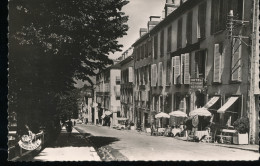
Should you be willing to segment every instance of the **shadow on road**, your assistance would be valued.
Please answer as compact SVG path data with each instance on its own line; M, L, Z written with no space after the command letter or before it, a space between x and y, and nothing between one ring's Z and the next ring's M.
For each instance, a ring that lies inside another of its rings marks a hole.
M119 141L119 139L114 137L110 137L96 136L91 136L87 138L89 139L89 140L93 142L94 145L98 148L108 145L116 141Z
M54 140L47 145L47 147L53 147L51 148L60 147L70 147L68 146L77 147L89 147L92 145L87 141L85 140L83 136L79 133L71 133L71 135L68 135L70 134L63 132L65 133L60 133L59 137L55 140Z

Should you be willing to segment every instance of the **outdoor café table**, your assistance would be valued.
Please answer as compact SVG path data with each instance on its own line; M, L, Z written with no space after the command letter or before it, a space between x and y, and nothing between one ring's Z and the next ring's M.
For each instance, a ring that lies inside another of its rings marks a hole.
M181 133L181 129L179 128L176 128L172 129L173 136L176 136L177 133Z
M208 136L209 134L207 130L203 131L196 131L194 135L197 137L198 137L199 141L204 135Z
M163 135L164 131L165 133L165 128L158 128L158 131L159 135Z
M226 129L222 129L221 132L221 134L216 136L220 138L220 142L223 143L232 143L232 139L235 134L236 134L236 130Z

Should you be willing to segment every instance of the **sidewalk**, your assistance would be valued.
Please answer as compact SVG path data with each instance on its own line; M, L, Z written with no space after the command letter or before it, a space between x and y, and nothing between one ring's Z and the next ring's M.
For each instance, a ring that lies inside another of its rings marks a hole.
M67 132L66 132L65 128L63 128L59 136L56 141L55 141L47 147L39 154L33 158L33 161L101 161L100 158L95 150L91 145L91 144L87 142L79 132L73 128L72 132L70 137L69 137Z
M216 146L219 146L229 148L239 149L244 150L256 152L259 152L259 145L242 145L228 144L212 143L206 143L208 144ZM137 130L120 130L118 131L126 132L130 132L132 133L145 135L150 136L150 133L146 133L145 131L138 132ZM176 137L172 139L176 139L184 141L187 141L187 138L179 137ZM116 130L118 129L108 128L111 129ZM107 127L105 126L98 126L101 127Z

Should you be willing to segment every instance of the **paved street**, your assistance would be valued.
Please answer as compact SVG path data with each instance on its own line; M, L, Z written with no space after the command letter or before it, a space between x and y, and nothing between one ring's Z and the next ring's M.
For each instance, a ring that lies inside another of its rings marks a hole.
M86 142L84 138L83 138L81 134L79 134L77 130L73 129L70 137L68 137L68 135L65 129L63 129L60 135L57 140L55 140L39 154L38 155L34 157L32 161L100 161L100 159L96 152L89 142Z
M180 140L175 139L170 137L157 136L153 136L142 134L132 131L125 131L117 130L106 127L100 126L95 126L82 124L75 126L77 130L87 136L90 141L94 144L96 148L101 148L106 147L115 153L113 155L122 155L119 157L126 157L129 161L136 160L171 160L175 161L182 160L194 160L192 161L201 160L258 160L260 155L256 152L249 151L237 149L233 149L224 147L216 146L211 143L204 143L188 142Z

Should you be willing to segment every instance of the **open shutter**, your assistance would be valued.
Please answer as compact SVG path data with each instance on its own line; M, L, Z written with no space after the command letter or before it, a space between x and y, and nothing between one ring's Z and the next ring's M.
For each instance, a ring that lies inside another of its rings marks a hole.
M154 86L156 86L157 82L158 73L157 66L158 65L154 64Z
M153 72L153 65L151 65L151 87L155 86L154 85L154 84L153 77L154 79Z
M231 69L232 73L231 72L232 76L232 81L240 81L241 79L241 66L240 62L241 58L240 52L241 54L241 41L237 39L235 39L234 42L232 50L232 71Z
M198 39L201 38L200 28L199 19L197 21L197 37Z
M180 72L180 84L183 84L183 80L184 70L184 66L185 58L185 54L181 54L181 59Z
M178 81L178 79L180 75L180 56L176 56L175 59L175 63L174 76L175 78L174 77L175 80L176 85L177 84L181 83Z
M185 56L185 60L184 75L184 84L190 84L190 59L189 55L190 57L189 53L186 53Z
M164 70L165 64L164 66L162 61L162 63L161 67L162 65L161 70L161 74L162 82L162 86L165 86L166 84L166 72L163 72L163 70L166 71ZM167 66L166 65L166 67L167 67Z
M129 82L133 82L133 67L129 67Z
M162 62L159 62L159 86L162 86L163 80L163 67Z
M176 84L176 83L175 79L176 81L174 73L175 69L174 71L175 65L175 57L171 57L173 58L170 60L172 60L171 65L172 63L172 69L171 78L172 84Z
M221 80L221 54L219 48L220 50L219 44L215 44L214 51L214 74L213 81L215 82L219 82L220 84Z

